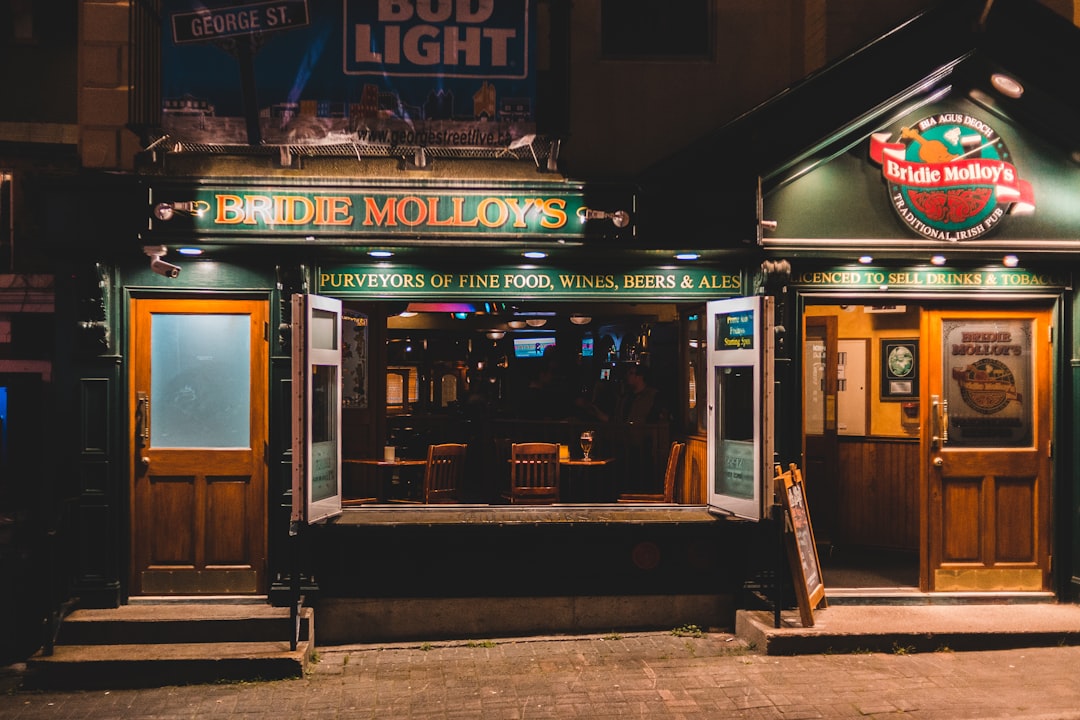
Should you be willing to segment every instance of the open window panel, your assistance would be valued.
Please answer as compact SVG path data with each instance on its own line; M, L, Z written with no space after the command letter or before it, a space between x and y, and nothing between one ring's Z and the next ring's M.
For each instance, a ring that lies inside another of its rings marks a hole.
M772 500L773 426L773 301L771 297L753 296L711 302L707 304L708 388L708 502L711 510L753 520L765 518Z
M292 299L292 500L292 521L297 522L315 523L341 513L342 502L341 477L341 369L342 305L340 300L307 294L295 294Z

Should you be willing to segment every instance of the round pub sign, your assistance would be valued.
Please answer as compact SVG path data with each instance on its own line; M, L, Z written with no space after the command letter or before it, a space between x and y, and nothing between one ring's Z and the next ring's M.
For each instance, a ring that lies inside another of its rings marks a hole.
M871 136L870 157L881 165L891 204L902 221L918 235L937 240L958 241L978 238L993 231L1006 215L1033 212L1034 200L1030 185L1021 179L1006 145L993 128L977 118L961 113L944 113L924 118L913 125L901 127L897 133L877 133Z

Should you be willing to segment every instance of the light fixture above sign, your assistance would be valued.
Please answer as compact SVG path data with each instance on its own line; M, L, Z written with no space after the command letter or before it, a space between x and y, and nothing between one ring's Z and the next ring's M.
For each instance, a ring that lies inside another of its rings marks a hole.
M630 222L630 217L629 213L623 210L618 210L610 212L598 210L594 210L586 207L582 207L577 212L579 219L583 222L590 220L598 220L609 219L616 228L624 228L628 226Z
M154 208L154 214L159 220L166 221L170 220L178 213L198 217L209 210L210 206L208 202L201 200L196 201L182 202L166 202L158 203Z

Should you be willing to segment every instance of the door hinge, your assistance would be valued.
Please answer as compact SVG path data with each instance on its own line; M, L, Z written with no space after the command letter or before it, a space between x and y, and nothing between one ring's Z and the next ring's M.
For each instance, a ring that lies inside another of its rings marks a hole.
M270 326L268 321L264 321L263 326L264 324L264 337L263 335L264 342L269 342L270 336Z
M1048 342L1052 345L1054 341L1054 328L1051 324L1048 328Z

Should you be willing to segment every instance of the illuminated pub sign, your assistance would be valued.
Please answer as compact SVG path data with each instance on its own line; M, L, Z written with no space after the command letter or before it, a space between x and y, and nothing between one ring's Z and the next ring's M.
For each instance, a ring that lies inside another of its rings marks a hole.
M975 239L992 232L1007 214L1031 214L1035 205L1031 184L1021 177L1003 140L992 127L977 117L957 112L947 112L923 118L909 127L902 127L896 139L886 132L871 136L870 157L881 166L891 203L901 220L914 232L931 239L954 241Z
M591 268L587 270L513 266L477 267L452 271L427 267L376 264L372 265L323 267L318 271L317 294L339 297L392 298L458 298L513 299L524 298L577 299L595 297L616 300L692 300L744 295L742 275L701 268L643 267L624 269Z
M374 190L334 187L317 188L263 187L225 188L198 186L180 189L154 188L150 210L150 231L166 233L177 232L225 236L258 236L261 241L294 241L299 237L320 242L334 243L334 237L378 236L440 237L474 235L560 239L584 236L588 222L612 231L612 222L594 218L594 212L585 206L584 195L580 190L553 189L471 190L422 189Z

